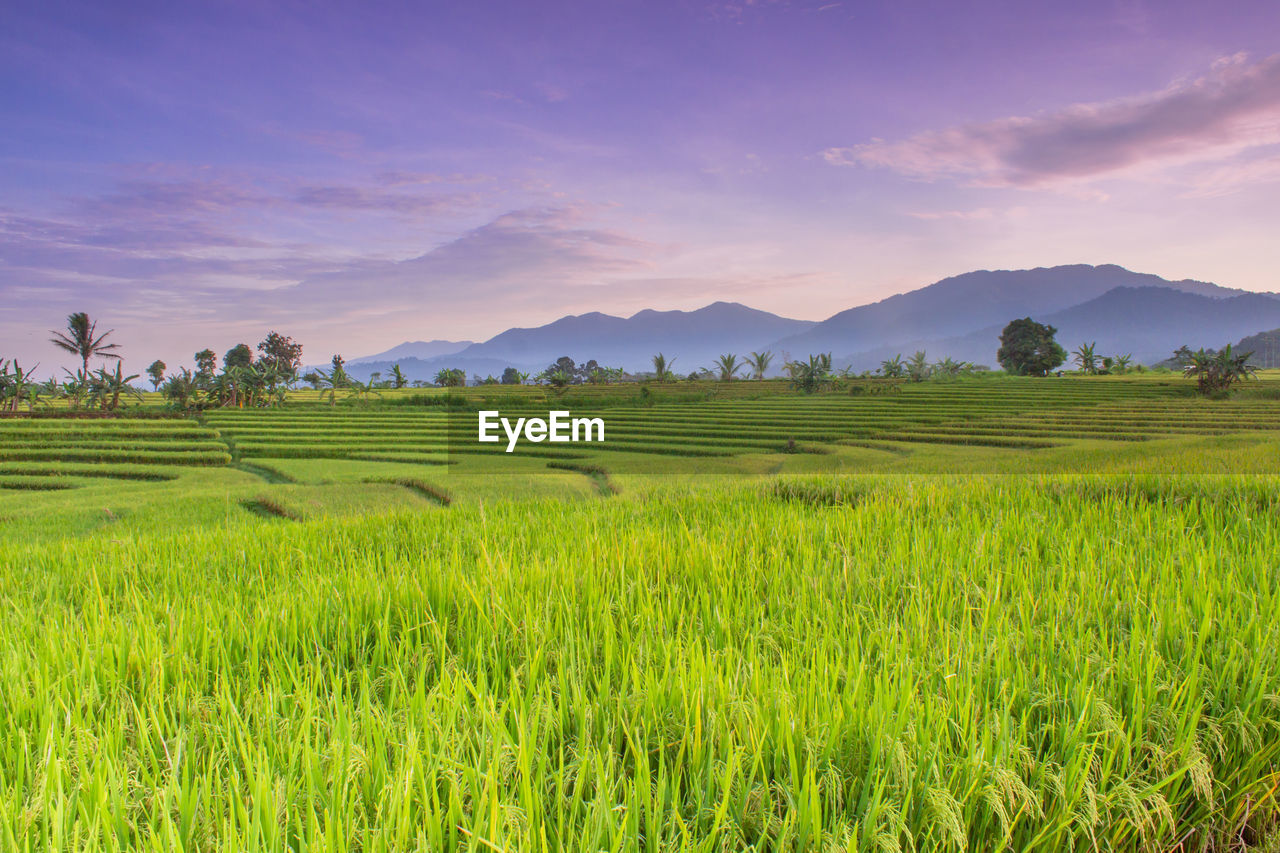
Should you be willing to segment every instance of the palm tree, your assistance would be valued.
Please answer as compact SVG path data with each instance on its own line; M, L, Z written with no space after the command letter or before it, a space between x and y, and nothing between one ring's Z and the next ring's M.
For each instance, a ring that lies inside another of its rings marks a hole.
M885 360L881 362L880 372L887 378L902 378L905 372L905 368L903 363L901 354L897 354L890 359Z
M831 367L831 353L815 355L810 355L807 362L793 361L787 363L786 368L791 378L791 386L806 393L812 393L831 385L830 371Z
M1097 372L1096 342L1086 343L1082 343L1078 349L1073 353L1074 359L1081 369L1086 374L1093 374Z
M126 394L136 399L141 400L141 393L129 383L138 378L138 374L126 376L122 374L121 364L118 360L114 372L109 372L104 368L99 369L89 376L89 407L96 405L103 411L113 411L118 408L121 396Z
M438 371L433 380L435 385L445 387L460 387L466 385L466 378L465 371L460 368L443 368Z
M67 377L62 386L63 394L68 400L69 408L78 409L86 397L89 391L89 382L88 375L82 371L73 374L70 370L63 369Z
M720 356L715 363L719 373L719 381L730 381L734 378L736 373L745 365L738 361L736 354L731 353Z
M929 377L930 369L926 352L922 350L915 352L906 364L906 371L911 380L917 382L922 381Z
M104 344L105 339L115 330L109 330L100 336L96 336L96 322L91 321L87 313L77 312L68 316L66 333L50 330L53 337L49 341L64 350L82 357L82 373L89 375L89 361L91 357L111 358L119 360L121 356L109 351L118 348L116 343Z
M932 371L947 377L953 377L957 376L970 365L965 362L958 362L948 356L936 363L932 367Z
M1114 372L1118 374L1126 373L1132 360L1132 354L1117 355L1114 359Z
M34 372L38 365L25 372L15 358L12 362L13 369L11 373L8 361L0 361L0 410L17 411L20 404L25 400L29 410L33 406L42 390L42 386L33 380Z
M1206 395L1228 390L1235 382L1253 377L1258 368L1247 363L1254 353L1237 354L1229 344L1216 353L1201 349L1189 355L1188 362L1183 369L1184 375L1196 378L1199 392Z
M763 380L773 358L773 354L770 350L761 352L752 352L747 360L747 363L751 370L752 378L759 380Z
M655 378L659 381L668 381L673 378L671 368L676 359L673 358L668 361L662 352L653 357L652 361L654 368Z

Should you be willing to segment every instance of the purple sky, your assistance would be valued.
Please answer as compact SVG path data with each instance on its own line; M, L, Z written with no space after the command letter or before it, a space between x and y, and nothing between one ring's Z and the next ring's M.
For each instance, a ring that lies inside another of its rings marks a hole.
M233 3L71 3L6 0L0 21L0 356L69 366L45 341L70 311L87 310L116 333L135 372L158 356L174 368L206 345L219 352L277 329L304 342L308 363L377 352L405 339L485 338L512 325L537 325L567 313L696 307L724 298L812 320L962 271L1090 262L1259 290L1280 290L1280 3L1138 2L699 2Z

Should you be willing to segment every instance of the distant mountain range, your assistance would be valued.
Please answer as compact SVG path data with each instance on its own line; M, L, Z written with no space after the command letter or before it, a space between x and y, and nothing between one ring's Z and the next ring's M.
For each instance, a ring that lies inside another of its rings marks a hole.
M841 312L821 322L785 318L736 303L718 302L695 311L643 311L626 318L596 312L565 317L540 327L510 329L482 343L437 341L406 343L380 354L352 361L350 371L360 377L377 370L387 374L396 362L410 378L430 379L442 367L460 367L470 374L499 375L507 365L535 373L561 356L639 371L651 369L651 358L658 351L673 359L679 374L709 366L719 354L733 352L742 357L754 350L773 350L778 371L784 358L831 351L837 365L873 370L883 359L924 349L932 359L947 357L994 366L1000 331L1011 319L1028 316L1059 328L1058 339L1069 351L1084 342L1095 342L1101 354L1132 354L1135 362L1150 364L1162 360L1180 345L1217 347L1280 324L1280 296L1239 290L1193 280L1173 281L1111 265L1072 265L1016 271L976 271L948 278L922 288Z
M351 364L360 364L368 362L393 362L403 359L412 359L423 360L457 353L474 344L474 341L459 341L434 340L430 341L418 341L402 343L384 352L351 360Z
M1253 353L1249 363L1261 368L1273 368L1280 367L1280 328L1249 336L1239 341L1234 348L1242 353Z

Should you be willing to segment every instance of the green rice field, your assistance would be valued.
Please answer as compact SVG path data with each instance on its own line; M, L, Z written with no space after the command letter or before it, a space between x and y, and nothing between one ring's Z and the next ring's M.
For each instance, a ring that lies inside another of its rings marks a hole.
M280 408L169 415L152 400L109 418L54 412L0 420L0 850L127 851L1280 851L1280 378L1263 378L1226 400L1201 399L1177 376L864 383L839 393L799 394L772 382L692 383L649 389L464 389L447 402L424 392L336 406L299 392ZM606 421L603 444L521 444L513 454L474 442L479 408L531 415L559 407Z

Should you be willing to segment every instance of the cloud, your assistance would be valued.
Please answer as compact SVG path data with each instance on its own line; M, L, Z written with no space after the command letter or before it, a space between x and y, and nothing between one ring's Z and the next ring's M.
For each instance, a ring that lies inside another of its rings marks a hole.
M866 144L824 150L823 158L832 165L879 167L922 181L954 180L976 186L1033 188L1050 187L1181 164L1221 159L1280 141L1280 53L1251 65L1243 53L1217 61L1203 77L1176 82L1159 92L1126 99L1074 105L1058 111L924 132L900 141L874 140Z
M533 208L508 212L419 256L399 261L370 264L313 277L271 294L294 305L317 303L331 307L347 305L382 306L388 314L466 308L483 313L497 302L508 306L519 303L557 305L559 291L604 277L648 269L652 245L616 231L584 226L593 209L568 205L560 208Z

